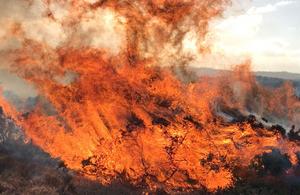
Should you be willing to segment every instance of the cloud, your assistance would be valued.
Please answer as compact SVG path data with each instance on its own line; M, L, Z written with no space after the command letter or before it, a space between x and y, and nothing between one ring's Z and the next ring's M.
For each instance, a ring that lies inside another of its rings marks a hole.
M287 0L285 1L280 1L277 3L275 4L278 6L283 6L293 4L297 2L295 0L291 1L293 0Z
M216 23L214 27L218 32L219 33L226 37L228 36L232 36L235 38L239 38L239 37L243 39L251 37L256 34L260 27L262 23L263 18L260 15L244 14L243 15L235 16L230 17L225 20Z
M276 11L281 7L289 5L296 3L296 1L280 1L278 2L273 4L269 4L264 6L258 7L254 7L254 6L250 8L247 12L249 14L263 14L270 13Z
M264 6L257 7L253 6L247 9L246 10L243 14L238 15L234 15L217 22L212 25L213 27L213 31L216 31L222 35L222 37L229 38L231 38L235 40L239 39L244 40L251 38L254 38L261 28L263 28L264 18L264 14L276 11L281 7L289 5L296 3L296 1L288 0L283 0L272 4L268 4Z
M283 28L293 32L297 31L297 27L287 27L288 24L283 21L271 20L274 22L270 24L268 20L265 20L265 14L270 14L271 18L273 13L278 11L277 15L287 14L285 12L280 10L280 8L297 3L296 1L278 1L272 4L266 4L263 6L253 6L249 5L242 14L236 15L235 8L228 11L228 17L213 22L210 26L211 35L210 38L212 53L210 56L204 56L200 57L202 64L210 62L209 65L214 64L221 68L230 68L234 64L240 64L243 60L252 59L254 69L259 70L270 70L271 66L273 71L284 70L288 67L294 68L288 71L293 71L300 72L300 67L296 67L300 65L299 50L293 46L292 37L284 36L287 35L275 31L271 33L269 32L274 26ZM264 36L267 32L269 36Z

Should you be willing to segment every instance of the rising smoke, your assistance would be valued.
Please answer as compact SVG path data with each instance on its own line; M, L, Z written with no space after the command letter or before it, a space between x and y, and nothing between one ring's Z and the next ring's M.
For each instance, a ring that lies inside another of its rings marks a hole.
M163 190L171 193L181 191L188 192L197 189L212 191L233 186L236 180L233 170L248 166L256 156L264 154L263 158L269 158L268 152L279 151L286 154L289 166L283 166L283 170L297 166L297 152L299 148L296 142L288 140L282 127L274 125L268 122L284 121L285 125L299 124L299 104L292 87L288 84L274 91L260 86L256 81L250 70L250 61L238 66L231 72L214 77L195 77L188 70L187 66L194 56L185 50L192 47L196 53L204 54L209 53L209 45L205 42L210 20L220 17L230 2L225 0L212 0L198 1L194 0L176 1L161 0L149 1L144 0L62 1L0 1L4 11L0 18L5 27L1 33L1 59L4 63L0 67L23 79L28 84L33 86L38 96L28 109L21 110L9 101L0 98L0 104L5 112L24 132L25 138L55 158L62 160L69 169L77 171L86 177L107 186L117 180L126 181L132 185L151 190Z

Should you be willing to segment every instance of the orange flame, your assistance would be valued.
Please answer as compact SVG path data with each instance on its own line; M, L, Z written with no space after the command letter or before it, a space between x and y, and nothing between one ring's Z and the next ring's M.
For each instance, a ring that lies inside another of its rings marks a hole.
M221 14L225 0L213 1L169 1L165 0L149 1L113 1L107 0L92 4L73 2L71 8L71 15L64 25L73 25L84 16L85 10L108 8L126 18L126 49L116 56L111 56L106 50L88 47L76 48L71 45L79 41L75 36L65 45L57 49L50 48L45 44L24 38L23 49L8 53L17 62L8 68L33 84L55 110L51 115L41 103L34 110L27 114L12 112L10 106L1 99L0 103L24 130L26 134L33 142L55 158L61 158L69 168L82 172L85 176L105 184L108 184L119 177L136 185L145 185L153 190L162 188L168 191L200 189L204 187L212 191L234 185L233 166L247 167L254 156L276 147L289 154L295 164L295 153L299 150L298 145L285 139L281 134L267 130L263 127L253 127L250 122L227 123L215 113L217 104L243 111L255 99L265 106L265 111L275 112L276 104L286 97L268 97L269 91L257 85L248 64L237 67L233 72L214 78L200 78L197 82L184 83L167 67L156 66L166 60L174 65L183 65L183 61L176 62L168 60L177 55L182 59L186 57L181 51L181 41L190 28L196 28L200 39L206 35L208 20ZM64 76L68 71L76 75L73 81L67 85L57 81L57 77ZM168 45L177 50L168 58L159 54L160 49ZM284 100L290 112L292 106L299 106L299 102L290 96ZM288 112L291 117L294 113ZM283 113L284 109L277 112Z

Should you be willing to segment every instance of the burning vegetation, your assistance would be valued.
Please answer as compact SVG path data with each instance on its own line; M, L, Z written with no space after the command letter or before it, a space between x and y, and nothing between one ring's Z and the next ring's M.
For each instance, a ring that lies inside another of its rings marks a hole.
M69 35L58 45L54 47L48 44L46 40L35 40L28 38L25 31L20 24L13 22L10 33L21 42L20 48L7 50L0 54L12 62L3 66L36 87L40 97L32 110L20 111L4 99L0 99L0 104L5 114L11 118L24 132L24 139L48 153L53 158L59 158L66 167L93 181L106 186L119 180L146 191L189 192L200 190L211 192L231 189L240 182L242 178L251 178L258 175L262 178L273 179L279 175L283 178L290 178L298 174L299 162L299 113L300 104L291 85L287 83L280 88L272 90L259 85L250 71L250 61L238 66L232 71L213 77L195 77L186 66L193 57L185 52L183 41L188 34L192 32L197 36L197 49L199 53L210 52L205 40L210 19L221 16L223 10L230 2L223 0L213 0L197 1L193 0L177 1L159 0L147 1L141 0L121 1L109 0L89 2L81 1L64 2L49 0L44 2L46 7L43 17L60 24ZM101 38L92 41L88 39L94 32L92 18L107 18L100 24L110 26L108 30L103 27L102 32L110 34L110 28L118 34L117 38L112 35L112 46ZM53 4L63 6L68 12L68 17L60 18L50 9ZM296 124L288 133L281 125L273 125L277 121L285 121L285 125ZM31 6L32 1L27 1L26 6Z

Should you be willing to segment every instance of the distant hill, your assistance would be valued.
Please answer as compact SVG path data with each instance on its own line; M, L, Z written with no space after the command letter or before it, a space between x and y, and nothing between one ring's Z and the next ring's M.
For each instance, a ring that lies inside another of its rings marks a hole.
M296 95L300 97L300 74L295 73L283 72L266 72L260 71L258 72L254 72L255 75L258 82L265 86L272 87L278 87L287 81L291 81L293 84L296 90ZM192 71L196 73L197 76L215 76L223 72L228 72L231 70L223 70L208 68L191 68Z
M258 71L253 73L257 76L274 78L286 80L300 81L300 74L296 73L284 72L272 72ZM227 72L231 70L226 70L207 68L199 68L193 67L195 68L190 68L199 76L206 75L213 76L218 74L222 72Z
M258 71L260 72L256 72L254 73L258 76L269 77L282 79L287 80L300 81L300 74L287 72L266 72Z

